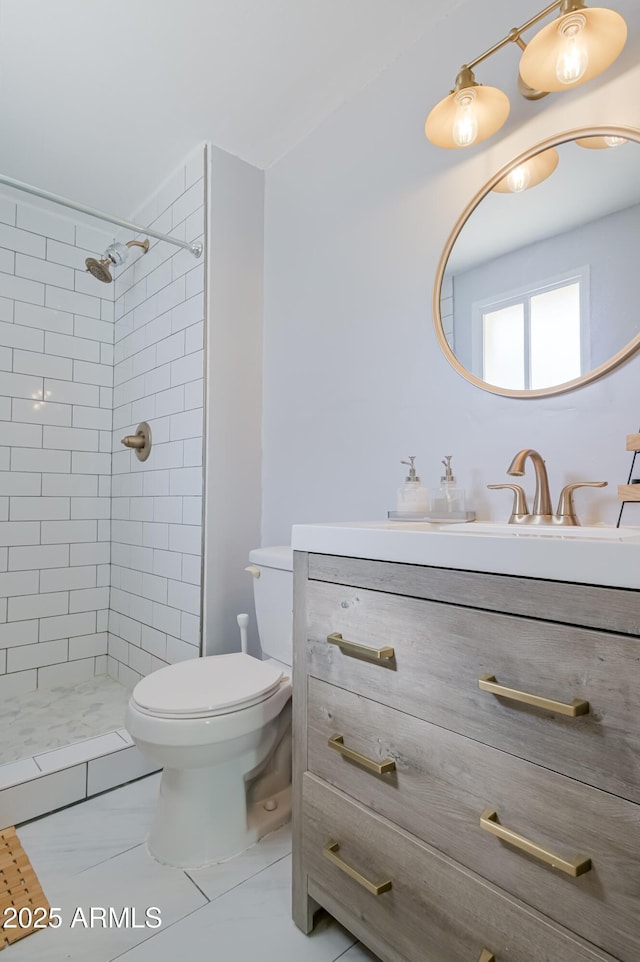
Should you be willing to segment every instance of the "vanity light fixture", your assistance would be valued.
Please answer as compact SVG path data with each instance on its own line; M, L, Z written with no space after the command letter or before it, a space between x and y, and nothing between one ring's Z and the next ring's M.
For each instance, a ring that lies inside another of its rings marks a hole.
M553 148L549 148L518 165L514 168L493 187L494 191L502 193L518 193L542 183L555 171L559 161L559 153Z
M583 0L556 0L522 25L513 29L484 53L462 66L456 78L454 89L430 111L425 124L425 134L432 143L443 148L462 148L481 142L496 133L506 121L510 107L507 95L497 88L478 84L472 69L509 43L516 43L522 51L518 84L520 92L527 100L538 100L550 92L570 89L595 77L613 63L623 49L627 35L626 23L620 13L606 8L587 8ZM522 34L555 11L559 11L558 17L539 31L527 45L522 39Z
M589 149L603 149L619 147L628 143L627 139L623 137L613 136L592 136L594 137L576 138L575 143L581 147Z

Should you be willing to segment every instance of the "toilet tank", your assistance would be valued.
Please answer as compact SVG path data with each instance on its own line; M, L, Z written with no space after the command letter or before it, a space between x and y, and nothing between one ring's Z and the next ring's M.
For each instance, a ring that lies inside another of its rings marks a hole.
M259 570L254 573L253 588L257 623L263 657L270 657L291 667L293 646L292 638L293 618L293 549L289 546L256 548L250 551L249 558L251 565Z

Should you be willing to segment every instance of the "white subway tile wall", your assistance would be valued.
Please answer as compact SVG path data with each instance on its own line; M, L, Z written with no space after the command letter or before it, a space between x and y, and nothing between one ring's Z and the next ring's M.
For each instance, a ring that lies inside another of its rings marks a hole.
M204 278L203 261L184 250L151 240L150 252L140 257L134 248L131 262L116 283L114 360L111 531L112 542L108 656L108 673L127 686L133 686L141 677L166 664L198 656L200 637L200 578L202 533L203 361ZM134 219L190 242L203 240L205 220L204 154L202 150L164 184ZM149 459L143 462L121 444L121 437L134 432L143 419L151 425L153 444ZM73 594L80 599L87 589L75 589ZM78 499L78 510L92 495ZM85 360L83 370L96 362Z
M0 695L78 681L105 671L130 688L144 675L164 664L198 655L200 627L204 276L203 259L153 238L147 255L133 247L127 268L116 270L114 284L102 284L84 271L84 258L100 255L114 237L114 228L77 224L61 214L2 197L0 208ZM133 218L184 240L204 240L204 151L199 149ZM151 424L154 444L150 460L141 462L119 442L143 419Z
M87 245L80 226L62 215L5 198L1 206L0 247L0 572L0 694L13 694L77 680L104 671L107 648L106 624L109 601L110 448L101 446L101 432L111 432L112 412L109 396L100 397L99 385L112 386L113 314L114 287L93 283L91 290L86 286L85 257L99 255L113 238L111 229L94 230Z

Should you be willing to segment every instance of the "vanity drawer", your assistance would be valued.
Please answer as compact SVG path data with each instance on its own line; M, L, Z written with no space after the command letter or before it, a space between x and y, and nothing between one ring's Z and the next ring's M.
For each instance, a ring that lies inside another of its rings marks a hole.
M308 689L308 770L504 889L626 962L636 962L640 957L640 916L637 908L640 889L640 806L585 785L514 756L312 678ZM577 878L545 862L544 852L535 857L522 849L523 839L532 841L552 856L570 862L578 854L591 862ZM516 844L503 842L490 831L491 821L481 827L481 815L488 809L496 813L501 825L523 836ZM379 774L371 769L376 764L389 770Z
M372 699L630 799L640 802L640 691L637 682L640 666L640 645L634 637L327 583L310 581L307 588L307 628L306 667L309 674ZM338 633L345 640L374 649L393 648L393 657L371 660L327 642L328 636ZM479 679L490 676L509 691L500 696L479 688ZM570 706L575 699L587 702L587 713L572 717L561 712L562 705ZM527 702L521 693L555 701L561 706L542 707Z
M369 945L387 962L560 962L614 962L611 957L567 932L448 859L307 773L302 781L305 810L302 845L310 895ZM363 886L367 883L391 883L390 888L375 896Z

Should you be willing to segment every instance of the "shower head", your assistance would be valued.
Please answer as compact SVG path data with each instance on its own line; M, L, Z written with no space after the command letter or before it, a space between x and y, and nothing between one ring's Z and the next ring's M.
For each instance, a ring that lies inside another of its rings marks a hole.
M116 242L108 246L101 259L89 258L85 259L86 270L89 272L98 280L105 283L110 283L114 280L110 270L111 266L121 266L127 259L129 255L129 248L136 246L142 248L144 253L148 252L150 240L146 239L143 241L138 241L134 240L123 244Z

